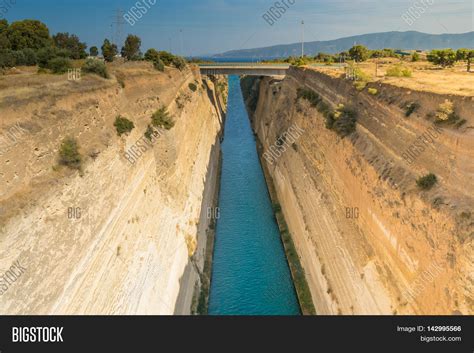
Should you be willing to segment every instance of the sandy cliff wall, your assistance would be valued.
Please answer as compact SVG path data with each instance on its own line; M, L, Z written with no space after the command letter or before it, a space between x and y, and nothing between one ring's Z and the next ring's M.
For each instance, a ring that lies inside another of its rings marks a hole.
M252 117L254 128L266 152L274 145L280 150L281 157L266 161L276 187L281 206L303 264L316 309L319 314L380 314L405 313L428 314L474 313L473 283L474 279L473 239L474 139L473 97L442 96L430 93L410 91L381 83L372 84L379 92L375 95L357 91L349 81L311 70L292 68L283 81L266 78L255 84L247 98L247 105L257 107ZM306 100L297 98L297 88L309 89L317 93L333 110L341 103L358 113L357 131L344 139L326 128L324 116ZM468 122L458 129L444 126L422 154L409 164L403 156L410 144L434 125L429 117L445 99L453 100L457 113ZM416 185L417 177L433 172L438 178L438 184L429 191L420 191ZM303 131L293 144L291 137L279 148L276 140L293 126ZM419 108L407 119L404 108L409 102L418 102Z
M0 312L12 314L157 314L190 313L192 303L200 289L199 273L203 267L209 221L206 208L213 206L220 150L219 139L223 125L223 111L218 107L214 82L202 79L197 69L155 71L150 64L132 63L113 67L114 79L108 80L89 75L74 83L63 77L37 76L6 78L0 82L0 127L4 133L16 126L22 131L13 142L4 145L0 152L0 269L5 272L17 259L26 270L0 297ZM152 114L162 106L166 106L176 124L171 130L161 130L155 142L131 158L125 153L140 150L136 141L142 140ZM59 147L64 136L77 137L83 159L83 172L56 167ZM134 122L135 128L129 135L117 136L113 123L118 114ZM80 216L70 217L69 208L79 209ZM195 92L189 87L192 82L198 87Z

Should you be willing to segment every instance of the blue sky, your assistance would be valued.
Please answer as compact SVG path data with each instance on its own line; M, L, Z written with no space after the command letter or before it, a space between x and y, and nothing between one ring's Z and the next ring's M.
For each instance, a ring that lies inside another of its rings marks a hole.
M325 40L372 32L399 31L415 30L428 33L461 33L473 31L473 12L474 0L447 1L443 0L350 1L310 0L296 0L272 27L262 19L262 15L274 4L274 0L156 0L156 4L150 7L145 15L132 27L127 22L123 27L123 37L129 33L139 35L142 39L142 50L153 47L172 51L182 55L197 55L218 53L230 50L299 42L301 37L301 20L305 21L305 41ZM100 46L105 37L112 38L112 33L116 33L115 16L117 9L128 11L138 0L18 0L4 17L10 21L28 18L39 19L48 25L52 33L61 32L75 33L90 46L95 45ZM400 17L415 3L426 4L426 12L410 26ZM12 0L0 0L0 6L3 2Z

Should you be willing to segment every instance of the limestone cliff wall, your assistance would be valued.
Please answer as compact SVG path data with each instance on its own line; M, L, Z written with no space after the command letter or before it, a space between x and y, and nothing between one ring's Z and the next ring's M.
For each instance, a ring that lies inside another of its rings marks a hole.
M255 83L246 95L248 106L256 108L252 118L254 128L265 152L275 145L282 155L275 159L263 160L271 173L284 214L306 273L316 310L320 314L429 314L474 313L473 283L474 265L473 228L474 148L474 98L438 95L425 92L415 92L381 83L371 84L377 91L376 95L369 94L366 89L358 92L349 81L312 70L291 68L285 80L265 78ZM297 99L297 88L311 89L333 110L341 103L357 112L358 120L355 132L344 139L325 127L324 116L305 99ZM407 148L421 135L434 126L430 117L447 98L453 102L459 115L468 122L460 128L442 126L438 135L412 163L403 157ZM429 191L420 191L416 184L417 178L430 172L438 177L438 184ZM297 140L278 146L277 139L294 125L303 131ZM406 117L404 106L414 101L420 106L410 117Z
M223 126L224 111L215 103L223 100L216 92L214 83L201 77L197 68L188 68L182 71L168 68L162 73L155 70L147 62L111 66L114 78L107 80L91 75L83 76L79 82L68 81L65 76L29 76L7 77L1 82L0 101L1 131L6 132L17 126L21 132L0 149L0 270L5 271L17 260L27 269L0 297L0 314L188 314L200 288L199 274L203 267L209 221L206 208L213 206L220 151L219 137ZM152 146L140 150L136 141L142 141L152 114L162 106L166 106L176 125L170 130L159 130L159 136ZM84 166L80 172L57 166L58 149L65 136L77 137ZM118 114L134 122L136 128L128 135L117 136L113 123ZM71 218L69 208L79 209L79 213ZM193 91L189 83L195 83L197 90ZM135 151L135 157L130 158L129 151Z

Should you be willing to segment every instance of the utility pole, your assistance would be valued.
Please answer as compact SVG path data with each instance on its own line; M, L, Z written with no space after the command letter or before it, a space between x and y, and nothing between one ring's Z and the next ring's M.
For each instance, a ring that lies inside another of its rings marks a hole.
M304 20L301 21L302 29L302 35L301 50L301 54L302 52L301 56L303 59L304 55Z
M112 42L118 46L116 47L120 50L119 48L122 42L123 31L123 27L124 27L126 23L124 17L123 19L124 14L124 10L118 9L116 11L115 20L116 21L112 22L112 26L115 25L115 34L113 39L112 37Z
M184 30L180 29L180 55L183 56L184 56L183 40L183 31Z

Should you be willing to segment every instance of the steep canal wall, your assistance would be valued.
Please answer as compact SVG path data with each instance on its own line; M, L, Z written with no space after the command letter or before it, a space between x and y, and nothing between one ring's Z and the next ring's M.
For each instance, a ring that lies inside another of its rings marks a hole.
M318 314L473 314L473 232L471 215L473 182L472 157L472 128L457 129L435 126L428 118L447 98L452 101L468 127L473 125L473 100L468 97L446 96L423 92L415 92L381 83L375 84L377 94L371 94L366 90L358 91L350 81L313 70L292 67L283 81L271 78L244 79L243 86L254 130L262 146L262 159L269 171L285 218L305 273ZM403 157L409 145L430 128L439 131L435 140L416 161ZM351 124L352 116L356 116L355 130L342 137L327 121L330 111L335 121L344 113L345 121L336 123L340 133ZM431 190L423 191L416 184L417 179L430 172L437 176L438 182ZM408 118L404 106L416 102L417 111ZM288 133L294 128L302 130L298 137Z

